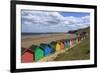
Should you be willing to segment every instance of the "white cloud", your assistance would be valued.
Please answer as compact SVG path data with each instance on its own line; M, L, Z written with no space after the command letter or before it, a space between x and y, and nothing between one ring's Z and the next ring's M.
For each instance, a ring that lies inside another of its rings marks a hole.
M89 26L90 21L90 17L89 16L79 17L69 16L65 17L63 16L58 12L51 12L37 11L28 11L24 10L24 12L23 10L21 14L22 14L21 20L22 18L22 32L66 32L70 30L73 30L86 27Z

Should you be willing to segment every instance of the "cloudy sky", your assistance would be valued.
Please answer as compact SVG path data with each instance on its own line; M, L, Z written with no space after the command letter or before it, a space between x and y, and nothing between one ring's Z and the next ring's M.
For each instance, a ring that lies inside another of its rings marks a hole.
M74 30L82 28L85 28L89 26L90 24L90 14L88 13L70 12L56 12L52 11L54 12L46 11L42 11L26 10L21 10L21 23L22 29L21 27L22 32L30 32L35 33L54 32L66 32L70 30Z

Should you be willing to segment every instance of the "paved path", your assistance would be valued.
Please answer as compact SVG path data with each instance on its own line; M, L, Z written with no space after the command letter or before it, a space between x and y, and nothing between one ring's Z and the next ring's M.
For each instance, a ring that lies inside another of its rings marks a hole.
M57 58L59 54L63 53L67 50L62 50L58 52L56 52L53 54L51 54L45 57L38 61L39 62L43 62L52 61L56 58Z

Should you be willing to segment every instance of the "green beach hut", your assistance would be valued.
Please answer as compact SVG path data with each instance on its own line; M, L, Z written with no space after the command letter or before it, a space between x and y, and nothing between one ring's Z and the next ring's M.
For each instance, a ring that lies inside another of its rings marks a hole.
M65 49L69 48L69 39L65 40L64 39L64 43Z
M35 61L37 61L43 58L44 57L44 53L43 48L40 47L35 45L33 45L29 48L34 52L34 57Z

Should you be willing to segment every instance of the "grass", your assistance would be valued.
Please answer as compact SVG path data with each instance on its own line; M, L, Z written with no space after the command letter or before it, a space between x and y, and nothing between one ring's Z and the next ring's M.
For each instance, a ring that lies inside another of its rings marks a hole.
M72 48L69 49L69 50L62 54L57 55L59 56L53 61L61 61L74 60L83 60L90 59L90 41L89 36L84 40L80 42L82 43L78 44Z

